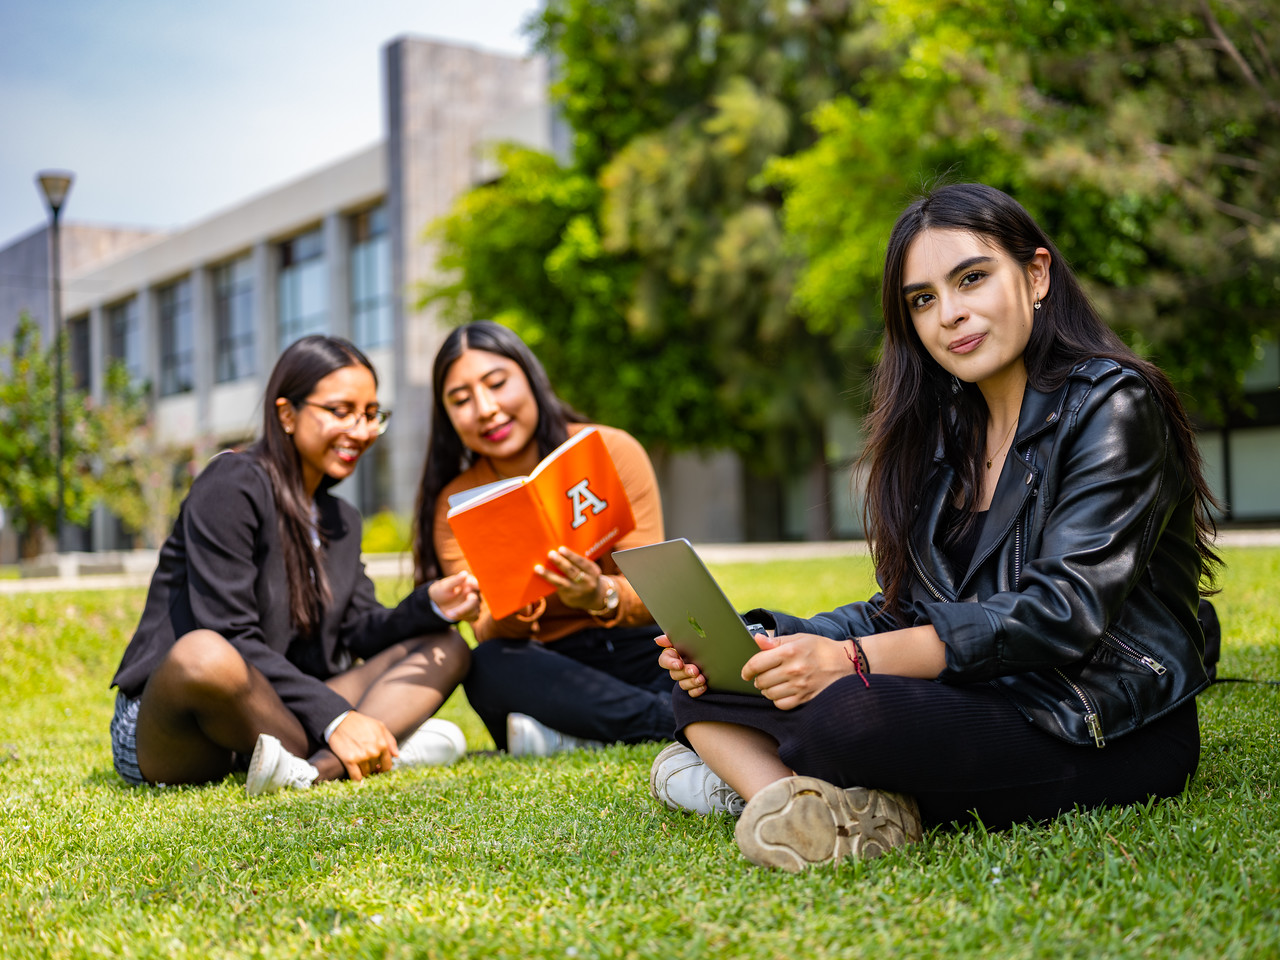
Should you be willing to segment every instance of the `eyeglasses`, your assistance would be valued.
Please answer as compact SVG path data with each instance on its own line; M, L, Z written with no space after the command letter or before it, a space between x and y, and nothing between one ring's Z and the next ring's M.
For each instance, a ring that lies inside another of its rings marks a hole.
M377 436L381 436L387 429L391 411L386 409L381 409L369 412L364 412L339 406L332 406L304 400L300 404L317 408L327 412L339 428L346 431L357 429L362 419L368 422Z

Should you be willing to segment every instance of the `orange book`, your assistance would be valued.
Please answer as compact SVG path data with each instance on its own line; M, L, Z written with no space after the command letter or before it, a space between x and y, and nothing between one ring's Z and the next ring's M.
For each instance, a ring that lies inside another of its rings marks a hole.
M603 438L594 427L577 432L543 459L529 476L503 480L452 495L447 520L493 616L499 620L554 592L554 586L533 571L535 564L548 565L547 553L561 546L596 561L620 538L636 526L630 502Z

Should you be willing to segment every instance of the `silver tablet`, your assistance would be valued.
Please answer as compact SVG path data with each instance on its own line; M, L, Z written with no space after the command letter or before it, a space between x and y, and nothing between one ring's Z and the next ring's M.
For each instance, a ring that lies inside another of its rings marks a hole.
M747 627L690 543L682 538L614 552L612 556L663 631L686 661L698 664L711 691L759 694L759 690L741 677L741 667L759 649Z

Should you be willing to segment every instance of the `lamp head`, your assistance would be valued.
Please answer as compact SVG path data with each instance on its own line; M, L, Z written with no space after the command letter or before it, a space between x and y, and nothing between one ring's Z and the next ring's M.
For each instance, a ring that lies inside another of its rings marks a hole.
M70 171L48 170L38 173L37 179L47 204L52 212L56 215L62 206L73 182L74 176Z

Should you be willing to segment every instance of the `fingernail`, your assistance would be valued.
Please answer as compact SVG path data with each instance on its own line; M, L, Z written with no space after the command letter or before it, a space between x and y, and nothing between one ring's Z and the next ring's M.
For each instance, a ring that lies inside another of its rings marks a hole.
M535 564L534 570L536 574L541 575L545 573L546 571L544 566L540 564Z

